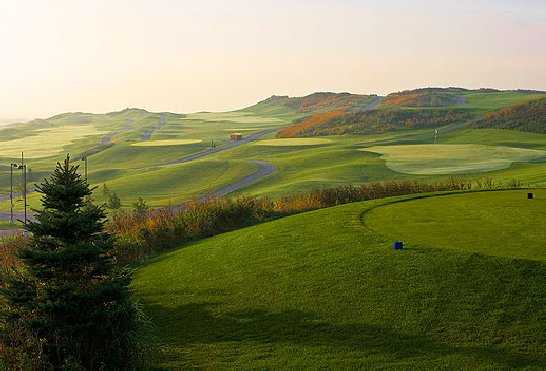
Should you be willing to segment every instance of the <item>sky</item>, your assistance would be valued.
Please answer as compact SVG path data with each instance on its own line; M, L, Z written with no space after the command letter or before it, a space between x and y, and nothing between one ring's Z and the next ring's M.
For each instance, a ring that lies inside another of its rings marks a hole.
M505 89L520 88L546 90L546 0L261 0L92 0L0 0L0 119L45 117L68 111L107 112L132 107L171 112L221 111L242 108L274 94L299 96L318 91L327 91L382 95L401 90L430 86L491 87Z

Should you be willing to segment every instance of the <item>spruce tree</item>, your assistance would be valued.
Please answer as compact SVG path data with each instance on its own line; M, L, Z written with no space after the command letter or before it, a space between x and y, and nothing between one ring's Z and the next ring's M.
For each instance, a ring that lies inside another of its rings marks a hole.
M5 332L14 331L32 336L35 344L40 344L42 361L41 368L63 369L112 370L132 368L131 355L136 319L136 312L128 287L131 278L128 272L116 268L112 257L113 239L104 229L105 215L103 208L92 204L89 200L92 192L86 181L77 173L78 167L71 165L68 155L63 164L58 163L54 173L35 189L42 194L43 211L36 211L35 221L28 223L25 228L30 234L28 246L20 250L18 255L24 267L23 273L9 277L2 292L8 308L3 320ZM18 344L12 341L7 345L5 340L3 346L24 347L24 341Z

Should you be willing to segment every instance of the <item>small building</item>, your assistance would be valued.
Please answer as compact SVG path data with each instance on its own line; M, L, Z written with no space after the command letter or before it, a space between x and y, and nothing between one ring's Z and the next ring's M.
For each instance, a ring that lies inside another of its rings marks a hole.
M235 133L231 133L230 135L230 139L233 141L240 141L243 137L241 133L237 133L237 132Z

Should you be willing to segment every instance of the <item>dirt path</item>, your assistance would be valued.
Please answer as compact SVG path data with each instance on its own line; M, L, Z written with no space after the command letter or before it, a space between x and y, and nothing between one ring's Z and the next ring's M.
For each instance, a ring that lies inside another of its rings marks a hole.
M362 110L367 111L375 110L380 104L383 100L384 98L380 96L376 96L378 97L373 98L373 100L369 103L367 107Z
M250 162L255 163L259 167L257 171L245 177L239 181L225 186L203 197L204 198L216 197L220 197L247 187L259 181L263 178L272 174L278 169L272 164L264 161L254 160Z
M9 211L0 211L0 220L3 221L10 221L11 215ZM24 218L24 212L14 211L13 215L14 221L23 220ZM30 210L31 209L27 209L27 218L32 220L33 214Z
M220 197L247 187L274 173L278 169L272 164L264 161L254 160L250 161L258 166L258 170L240 180L222 187L221 188L200 197L201 200L205 200L213 197ZM207 156L212 154L217 153L238 147L239 146L250 143L259 139L268 134L273 132L278 129L269 129L250 134L237 141L233 141L213 148L206 149L201 151L181 158L171 163L172 164L177 164L190 162ZM180 206L183 207L184 203Z
M123 127L118 130L113 131L108 133L100 138L100 142L96 145L90 148L75 158L76 160L80 160L84 155L89 156L96 154L105 150L109 148L113 145L113 138L117 135L121 134L132 129L134 123L134 119L127 119L127 120Z
M208 148L192 154L185 156L168 164L175 164L186 163L198 159L205 157L212 154L217 153L231 149L255 141L268 134L278 129L268 129L244 136L241 140L235 141L231 141L225 144L217 146L213 148Z
M159 122L153 127L147 130L141 135L141 139L144 140L149 140L154 132L162 128L167 122L165 114L161 113L160 116Z
M129 117L123 127L118 130L110 132L102 137L100 145L103 146L108 146L112 145L113 138L117 135L128 131L131 130L134 124L134 119L131 119Z
M251 162L258 166L258 170L240 180L204 195L199 198L204 199L214 197L220 197L247 187L276 172L277 168L273 165L264 161L252 160ZM217 153L243 145L259 139L267 134L272 132L277 129L270 129L251 134L238 141L234 141L211 149L207 149L181 158L171 163L172 164L185 163L202 158L214 153ZM10 221L10 212L0 212L0 220L6 221ZM14 220L20 220L24 219L24 213L18 212L14 212ZM0 201L9 199L9 195L0 195ZM11 233L10 230L0 230L0 236L7 233ZM113 136L108 138L105 141L110 141ZM28 217L32 217L30 210Z

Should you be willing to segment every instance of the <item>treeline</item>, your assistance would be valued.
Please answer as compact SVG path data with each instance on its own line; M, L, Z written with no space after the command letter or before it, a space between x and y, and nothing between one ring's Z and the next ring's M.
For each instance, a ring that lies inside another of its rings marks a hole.
M280 130L277 135L277 137L284 138L292 137L296 137L305 132L311 130L316 127L326 124L333 119L346 115L346 111L342 110L336 110L327 112L314 114L310 116L297 120L290 126Z
M486 114L484 118L474 123L472 127L479 128L510 129L538 133L546 133L546 98L545 98L510 107L494 112Z
M356 134L374 134L403 129L414 129L431 128L444 126L465 121L471 119L471 114L462 110L447 110L442 109L426 110L415 110L392 109L388 110L381 110L354 112L343 115L337 115L326 121L312 126L302 125L302 122L297 122L293 127L301 129L292 131L293 136L316 136L333 135ZM291 132L289 127L285 132Z

